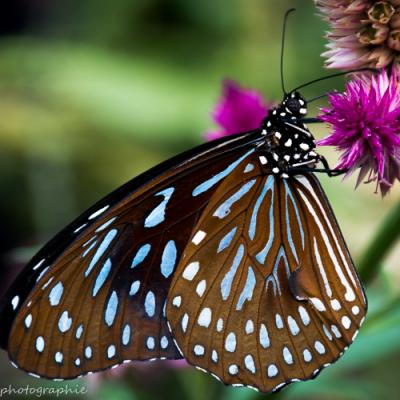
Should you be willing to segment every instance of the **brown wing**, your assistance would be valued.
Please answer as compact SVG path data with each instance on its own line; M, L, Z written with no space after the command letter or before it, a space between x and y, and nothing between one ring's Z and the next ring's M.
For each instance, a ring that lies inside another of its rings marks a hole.
M180 358L167 327L165 317L165 302L174 270L197 220L221 180L253 151L254 134L243 134L224 142L209 144L157 168L112 194L85 213L42 249L27 267L9 293L0 313L5 330L7 323L11 325L6 345L11 359L17 366L35 375L51 378L73 378L82 374L108 368L124 361L160 358ZM196 197L192 193L197 188Z
M186 248L173 279L167 302L167 319L176 342L186 359L192 364L206 371L227 384L251 386L265 392L276 390L292 381L309 379L338 358L353 340L365 315L366 304L362 288L336 222L322 190L313 175L300 176L286 180L263 174L256 159L252 171L244 173L247 168L245 162L222 183L209 202L192 234L193 239Z

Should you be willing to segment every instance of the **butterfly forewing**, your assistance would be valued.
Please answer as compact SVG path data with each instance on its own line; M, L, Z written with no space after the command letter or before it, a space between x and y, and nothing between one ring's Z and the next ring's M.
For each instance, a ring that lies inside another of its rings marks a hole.
M86 212L41 250L9 291L2 305L2 345L7 348L11 359L17 366L36 375L52 378L72 378L88 372L104 369L127 360L140 360L156 358L180 358L166 325L165 314L165 303L173 273L194 227L212 195L222 180L252 153L253 144L258 135L244 134L212 146L206 145L169 162L167 169L165 165L129 183ZM191 194L197 189L197 197Z
M322 367L336 360L352 341L365 315L366 305L362 289L340 232L323 192L312 174L285 180L264 173L255 154L253 159L244 161L219 187L211 199L194 230L176 271L168 297L167 317L176 342L186 359L192 364L206 370L227 384L253 386L265 392L279 388L293 380L304 380L316 375Z

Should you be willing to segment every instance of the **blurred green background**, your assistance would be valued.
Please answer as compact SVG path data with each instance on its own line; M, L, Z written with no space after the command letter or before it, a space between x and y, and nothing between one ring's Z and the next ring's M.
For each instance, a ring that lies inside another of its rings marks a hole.
M325 74L321 53L324 47L326 26L318 15L312 1L244 0L85 0L80 2L49 0L15 0L2 2L0 18L0 211L2 226L0 233L1 266L4 286L40 245L95 201L132 177L165 159L202 142L202 134L213 125L209 114L219 97L222 78L232 78L244 86L260 90L268 100L280 100L279 59L282 17L286 9L296 5L297 13L291 18L287 35L285 78L289 88ZM368 289L370 304L369 317L356 342L343 358L313 381L291 385L273 398L278 399L397 399L400 388L398 362L400 354L400 316L398 294L400 275L398 264L400 251L397 246L385 261L381 274ZM89 391L84 395L69 395L64 398L129 399L201 399L241 400L266 398L250 390L227 388L199 371L169 363L151 365L139 364L112 374L98 374L93 378L70 382L70 387L82 386ZM355 178L344 180L321 177L352 254L356 261L391 206L400 200L397 187L382 201L371 185L354 190ZM0 388L8 385L57 388L65 384L34 379L12 368L3 351L0 357ZM305 89L305 98L343 87L342 79L324 82ZM333 151L321 150L334 165L338 157ZM327 133L327 127L313 127L318 138ZM319 103L310 113L317 114Z

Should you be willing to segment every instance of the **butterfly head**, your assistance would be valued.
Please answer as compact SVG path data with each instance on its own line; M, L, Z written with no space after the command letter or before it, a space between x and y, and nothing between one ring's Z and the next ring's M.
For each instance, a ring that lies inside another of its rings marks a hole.
M299 118L304 117L307 113L307 104L305 99L301 96L299 92L295 91L293 91L286 95L282 103L282 105L285 111L295 117Z

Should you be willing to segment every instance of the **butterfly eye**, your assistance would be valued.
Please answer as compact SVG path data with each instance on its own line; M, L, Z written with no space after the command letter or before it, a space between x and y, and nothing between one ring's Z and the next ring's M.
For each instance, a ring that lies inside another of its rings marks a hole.
M296 97L290 97L286 102L285 106L287 107L292 114L296 115L300 114L300 110L305 107L304 106L305 102L303 100Z

